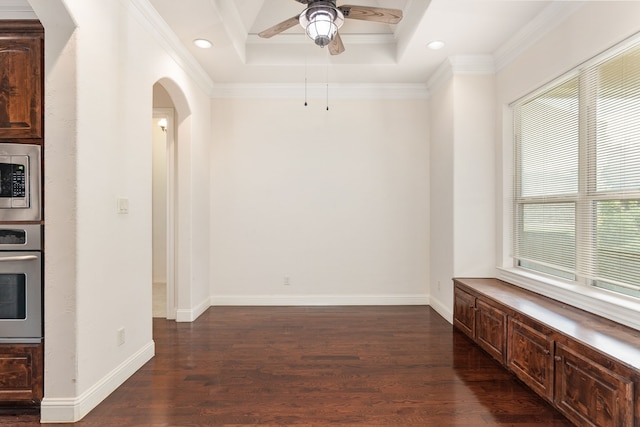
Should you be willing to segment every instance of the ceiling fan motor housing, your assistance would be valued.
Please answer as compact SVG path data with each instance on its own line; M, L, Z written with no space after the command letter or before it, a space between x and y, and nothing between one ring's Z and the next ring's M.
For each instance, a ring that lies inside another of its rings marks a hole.
M335 1L324 1L320 0L312 3L300 14L299 19L300 25L305 29L308 36L314 41L316 45L323 47L328 45L334 38L338 30L344 22L344 14L335 5Z

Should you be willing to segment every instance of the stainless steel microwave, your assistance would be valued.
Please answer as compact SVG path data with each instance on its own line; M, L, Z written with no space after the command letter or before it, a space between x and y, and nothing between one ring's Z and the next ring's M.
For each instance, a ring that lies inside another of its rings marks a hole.
M40 145L26 144L0 143L0 221L40 221L42 216L41 207L41 149Z

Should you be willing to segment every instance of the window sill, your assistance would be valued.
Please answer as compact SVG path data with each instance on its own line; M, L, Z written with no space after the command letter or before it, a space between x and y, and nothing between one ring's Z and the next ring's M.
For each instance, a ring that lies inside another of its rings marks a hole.
M549 297L567 304L601 316L635 329L640 331L640 300L635 298L617 294L604 290L574 284L560 280L556 280L516 268L498 268L497 278L512 284Z

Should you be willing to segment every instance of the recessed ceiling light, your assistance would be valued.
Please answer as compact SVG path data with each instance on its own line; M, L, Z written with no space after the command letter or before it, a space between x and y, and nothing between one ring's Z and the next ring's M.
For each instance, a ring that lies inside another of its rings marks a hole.
M195 39L193 42L195 46L205 49L210 48L212 47L212 43L208 40L204 39Z
M433 50L438 50L444 47L445 43L443 41L439 40L433 40L427 44L427 47Z

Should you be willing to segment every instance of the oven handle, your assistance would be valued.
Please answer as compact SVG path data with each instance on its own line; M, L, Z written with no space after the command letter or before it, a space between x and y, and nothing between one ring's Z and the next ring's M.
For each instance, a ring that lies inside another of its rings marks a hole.
M0 262L20 261L37 260L39 256L33 255L26 255L22 256L18 256L0 257Z

